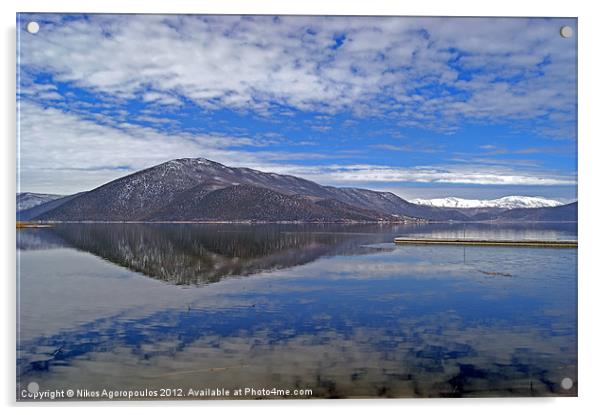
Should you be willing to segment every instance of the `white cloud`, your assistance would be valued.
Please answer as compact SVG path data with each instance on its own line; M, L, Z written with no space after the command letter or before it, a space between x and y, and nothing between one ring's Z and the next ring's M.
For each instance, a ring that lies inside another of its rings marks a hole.
M576 185L576 178L570 175L565 175L552 172L513 169L502 166L494 166L487 164L474 164L470 166L456 165L404 167L369 165L339 165L317 166L281 166L263 167L279 173L297 175L325 184L331 184L343 186L359 186L363 183L388 183L403 182L449 184L513 185L538 185L542 186L559 185Z
M537 117L566 115L566 125L574 122L576 63L576 38L564 39L558 35L559 19L492 19L312 17L227 16L91 15L86 20L43 15L40 35L23 34L21 38L21 62L25 68L50 72L58 79L119 98L131 98L141 94L143 100L178 105L180 95L206 108L252 109L262 114L269 114L270 106L275 103L303 110L331 112L350 110L359 115L382 115L387 112L401 124L452 131L458 119L481 120L511 119L528 120ZM540 132L574 138L574 132L565 126L561 133L547 130L542 126ZM458 79L462 70L475 71L471 80ZM346 38L335 51L335 38L344 33Z
M48 192L67 194L91 189L129 173L173 159L187 157L203 157L234 166L252 167L275 160L287 160L301 158L319 159L325 155L309 153L248 152L229 150L231 146L250 145L254 142L246 137L232 137L221 135L197 135L185 133L162 133L152 128L125 123L98 124L95 120L85 119L75 113L68 113L55 108L45 108L24 100L19 106L19 171L21 188L25 191Z
M265 151L249 152L230 150L231 146L250 143L247 138L215 135L202 135L161 133L151 128L124 123L117 125L103 125L54 108L43 108L27 101L20 104L20 138L19 143L20 181L22 190L66 194L90 189L127 174L171 159L183 157L204 157L232 166L249 167L268 172L297 175L324 184L347 186L358 186L368 183L392 183L397 182L534 185L575 185L575 177L530 169L520 171L501 165L472 163L468 166L463 164L404 168L392 166L364 165L346 165L302 166L295 163L301 159L319 161L330 157L320 153L294 153Z
M55 85L47 83L28 83L27 86L19 91L29 98L45 100L62 100L63 96L57 92L57 88Z
M142 100L146 102L151 102L160 104L165 105L181 105L181 101L175 97L171 95L162 93L152 92L147 92L142 95Z
M380 165L344 165L300 166L295 161L335 159L336 154L232 151L232 146L261 146L276 137L249 137L243 130L229 135L179 132L165 110L166 105L173 115L188 99L205 110L226 108L269 116L272 123L281 122L291 109L325 113L305 128L328 133L332 114L348 110L356 115L343 122L348 127L364 116L390 117L388 137L395 137L397 125L453 132L463 121L488 123L509 122L555 138L575 138L576 38L564 39L558 35L558 27L573 20L543 19L489 19L313 17L219 16L91 15L84 20L76 16L42 15L31 17L42 23L39 35L22 34L20 48L21 101L20 126L21 184L29 191L69 193L89 189L126 174L176 157L204 157L227 164L302 176L323 184L354 186L369 183L417 182L422 183L512 185L575 185L575 176L539 169L536 163L505 163L501 160L483 158L430 167L404 167ZM61 100L61 92L50 81L34 82L35 74L51 74L55 80L72 82L102 98L97 103L80 100L68 108L65 100L45 109L33 102ZM434 152L440 147L412 144L381 144L381 150ZM123 109L122 101L132 99L151 104L134 118ZM170 133L133 124L136 120L169 127ZM309 143L305 138L295 144Z

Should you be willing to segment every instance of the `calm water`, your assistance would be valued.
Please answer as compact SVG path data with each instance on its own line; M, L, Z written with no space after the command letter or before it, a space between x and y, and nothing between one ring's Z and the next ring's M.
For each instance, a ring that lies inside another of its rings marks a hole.
M576 396L577 392L577 249L439 246L394 246L392 237L405 235L548 239L576 239L575 224L491 225L442 224L413 226L339 225L199 225L81 224L18 231L19 309L17 356L17 394L31 382L38 382L40 389L139 390L147 388L252 388L311 389L314 397ZM563 378L573 379L573 387L566 391L560 386Z

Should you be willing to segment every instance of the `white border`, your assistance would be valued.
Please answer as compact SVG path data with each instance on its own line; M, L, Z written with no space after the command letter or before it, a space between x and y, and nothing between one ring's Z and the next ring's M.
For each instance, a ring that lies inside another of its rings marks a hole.
M4 198L0 205L2 230L1 247L3 316L1 320L2 350L0 385L1 402L12 412L31 413L36 407L14 403L15 367L15 177L16 128L15 121L15 12L198 13L254 14L425 15L469 16L530 16L579 17L579 35L579 243L579 398L464 399L460 400L364 400L291 402L281 401L243 402L237 401L209 402L77 404L66 407L46 404L37 408L45 413L86 412L99 413L107 411L128 412L135 406L144 406L143 412L162 413L171 405L177 413L222 410L248 414L272 412L303 413L326 410L342 410L352 413L363 413L373 406L380 412L425 412L506 414L510 411L544 411L548 414L586 413L596 407L600 408L599 375L601 371L598 354L602 350L599 318L602 314L598 297L602 291L600 266L595 257L600 254L599 242L602 200L600 189L602 163L600 117L597 101L602 94L600 83L601 66L599 41L602 37L602 23L593 2L565 1L528 2L524 0L508 0L493 2L463 0L445 1L422 0L410 2L390 0L300 0L293 2L270 0L222 0L213 2L198 0L145 0L89 0L85 2L70 0L24 0L14 3L5 0L0 2L2 27L2 53L0 58L3 84L0 110L3 135L1 153L3 162L1 170Z

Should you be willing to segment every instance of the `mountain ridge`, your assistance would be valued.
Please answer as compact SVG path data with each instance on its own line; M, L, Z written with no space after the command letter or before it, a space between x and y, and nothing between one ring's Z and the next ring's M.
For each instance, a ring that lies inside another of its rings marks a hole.
M559 206L564 204L556 200L541 197L523 196L516 196L507 196L495 199L468 199L453 197L426 199L412 199L412 203L429 206L465 209L474 208L501 208L505 209L526 208L534 208Z
M347 192L323 186L311 181L293 176L267 173L247 168L232 168L203 158L193 159L188 158L172 160L119 178L78 196L58 207L37 216L39 220L74 221L140 221L171 220L270 220L259 213L246 210L247 214L236 217L227 214L227 219L216 215L207 216L207 212L203 213L203 219L196 217L193 204L183 202L182 198L190 197L200 201L213 192L230 187L230 193L240 191L245 193L247 200L243 200L233 194L228 195L236 200L239 206L246 206L254 196L248 188L236 186L248 186L256 188L274 201L279 198L292 211L280 216L278 220L287 221L309 220L314 221L349 221L410 220L403 212L377 211L367 208L372 205L367 200L361 205L347 203L343 196ZM180 210L172 209L171 214L165 211L166 207L179 201ZM357 189L367 197L379 197L377 192ZM292 200L292 196L303 196L303 200L296 202ZM269 206L264 205L255 207L263 211ZM260 189L269 189L269 194ZM300 202L304 208L298 210ZM215 197L223 195L220 191ZM186 211L181 210L186 204ZM221 200L226 203L227 197Z
M456 209L427 206L412 203L392 193L358 188L341 188L322 185L299 177L243 168L230 167L202 158L182 158L168 161L116 179L89 191L63 198L47 209L43 205L38 209L42 212L31 219L50 221L249 221L370 222L471 221L476 215L487 220L503 211L473 210L469 212Z
M30 192L21 192L16 194L16 208L18 212L29 209L44 203L64 197L63 195L55 194L40 193Z

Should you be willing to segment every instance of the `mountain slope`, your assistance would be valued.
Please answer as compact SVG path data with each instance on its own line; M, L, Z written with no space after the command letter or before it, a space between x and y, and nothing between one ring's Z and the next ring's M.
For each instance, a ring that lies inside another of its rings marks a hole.
M134 221L148 218L151 213L161 209L172 201L181 193L198 186L203 186L207 192L235 185L245 184L260 187L268 188L281 193L290 195L299 194L321 198L326 198L331 196L327 190L316 183L295 177L262 172L245 168L231 168L209 160L200 159L179 159L170 161L115 180L86 193L58 209L41 215L38 219L72 221Z
M578 202L568 204L554 207L532 208L511 209L503 212L496 216L495 220L528 221L572 221L576 222L578 218Z
M152 214L145 218L150 221L225 221L242 220L265 221L295 221L318 222L355 221L377 221L385 216L377 212L360 209L331 199L314 202L303 196L282 194L265 188L247 185L236 185L208 192L203 186L198 186L183 194L159 211Z
M17 211L17 220L22 221L27 221L32 219L43 214L60 206L74 198L79 196L86 192L82 192L76 194L62 197L48 201L25 210Z
M192 165L175 160L158 165L115 180L79 196L55 209L40 215L35 219L70 221L131 221L140 220L151 212L161 208L178 194L197 185L202 184L213 190L220 187L216 180L212 180L211 176L202 173L202 163Z
M468 219L468 216L459 211L428 206L422 206L411 203L390 192L379 192L370 190L354 188L343 188L327 187L336 199L349 204L369 209L375 209L391 215L396 215L414 217L432 220L455 220L460 221Z

